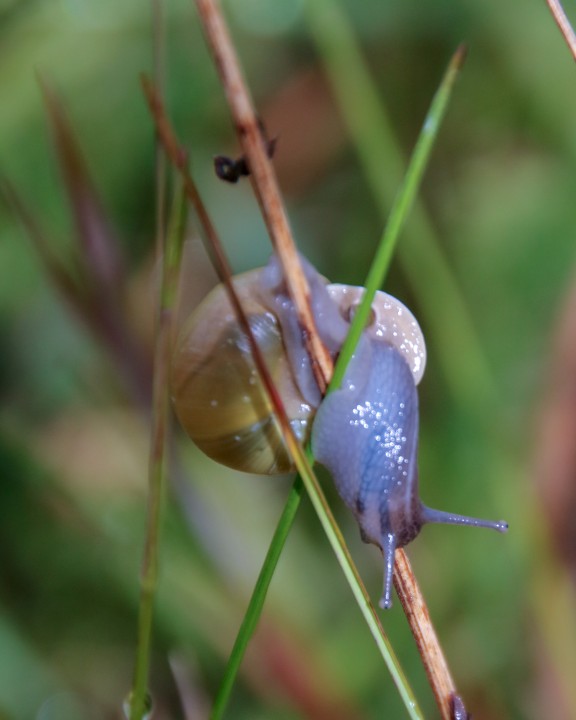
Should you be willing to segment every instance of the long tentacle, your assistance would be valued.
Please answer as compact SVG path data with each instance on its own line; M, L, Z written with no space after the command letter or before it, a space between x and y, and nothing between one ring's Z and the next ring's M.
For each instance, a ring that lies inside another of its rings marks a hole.
M508 531L508 523L504 521L494 521L475 518L429 508L423 505L421 509L423 523L437 523L481 527L495 530L502 533Z
M390 609L392 605L391 591L392 587L393 572L395 552L397 539L395 533L388 532L383 534L382 541L382 548L384 560L384 581L383 594L380 600L380 607L384 609Z

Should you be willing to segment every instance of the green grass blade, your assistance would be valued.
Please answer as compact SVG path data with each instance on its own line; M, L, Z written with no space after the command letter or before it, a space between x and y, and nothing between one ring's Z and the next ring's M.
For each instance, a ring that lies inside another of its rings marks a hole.
M293 454L299 473L293 485L273 537L228 661L224 676L210 716L210 720L219 720L223 718L242 659L259 620L270 584L284 545L295 519L302 495L302 486L305 486L325 532L373 637L412 720L423 720L423 715L412 690L384 630L343 538L312 468L313 457L309 449L306 453L293 436L286 439Z
M404 673L372 603L365 586L354 563L322 490L311 466L311 454L306 455L294 437L287 440L297 468L328 539L351 589L356 601L395 684L411 720L418 720L424 717L414 694ZM294 438L295 448L291 446Z
M374 295L383 284L386 273L391 261L398 239L420 187L421 181L450 98L454 83L465 57L465 49L461 45L453 56L434 98L424 122L402 183L394 202L365 283L366 291L353 319L348 335L338 358L328 393L341 385L346 368L368 320Z
M154 600L157 586L162 504L165 492L167 455L166 448L169 417L169 385L168 380L171 316L176 295L177 275L186 224L186 201L181 183L177 181L163 260L162 284L160 296L154 370L154 386L149 468L149 488L144 557L142 565L138 631L133 687L128 702L129 720L142 720L149 711L148 685Z
M396 656L353 561L311 466L314 458L309 450L305 458L299 445L299 458L295 458L300 471L292 487L273 537L228 661L222 681L209 720L221 720L224 716L228 701L244 655L259 620L271 580L300 504L304 484L330 543L373 637L412 720L422 720L423 716L413 692Z
M455 401L467 408L479 408L492 401L497 395L493 376L456 281L437 240L433 226L421 204L417 202L413 210L409 229L398 249L398 257L404 272L420 300L420 314L429 332L446 383ZM352 28L339 3L331 0L309 0L305 5L308 26L329 78L342 115L348 127L370 188L384 220L393 201L405 164L383 101L372 78ZM458 338L458 354L453 351L454 337Z
M252 594L249 604L228 660L224 675L211 712L210 720L221 720L224 714L237 675L245 652L258 623L269 587L290 530L294 522L301 499L303 488L302 480L298 475L291 489L278 523Z

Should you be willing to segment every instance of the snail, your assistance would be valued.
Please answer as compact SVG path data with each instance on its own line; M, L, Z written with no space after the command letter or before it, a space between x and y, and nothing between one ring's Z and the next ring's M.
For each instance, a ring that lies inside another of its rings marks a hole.
M235 277L235 286L253 333L279 391L296 438L305 443L311 436L313 456L329 470L340 495L357 519L363 541L378 545L384 554L384 588L380 604L384 608L391 608L391 588L395 550L412 541L426 522L471 525L505 531L508 524L457 515L428 508L419 500L417 462L418 430L418 386L424 372L426 357L424 337L414 316L400 301L383 292L376 293L369 322L350 362L341 387L322 399L311 369L310 362L279 263L274 255L266 267ZM185 325L177 342L172 365L172 398L179 421L200 449L217 462L239 470L261 474L287 473L293 465L285 447L269 399L260 382L249 346L221 284L208 295ZM352 316L364 292L363 288L327 283L307 261L301 259L310 287L312 310L322 340L334 357L343 343Z

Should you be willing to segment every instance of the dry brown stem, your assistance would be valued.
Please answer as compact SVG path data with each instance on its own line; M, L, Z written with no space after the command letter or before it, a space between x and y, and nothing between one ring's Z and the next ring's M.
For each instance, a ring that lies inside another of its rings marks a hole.
M217 0L196 0L202 24L226 95L242 147L250 168L252 181L271 239L282 264L289 289L307 340L307 346L319 385L324 390L332 376L332 361L317 334L310 308L309 292L306 280L302 272L273 167L267 155L265 143L240 67L239 61ZM404 550L397 550L394 576L395 586L414 636L443 720L452 720L452 698L456 690L423 597Z
M547 0L547 3L554 18L567 44L574 59L576 60L576 35L567 17L559 0Z

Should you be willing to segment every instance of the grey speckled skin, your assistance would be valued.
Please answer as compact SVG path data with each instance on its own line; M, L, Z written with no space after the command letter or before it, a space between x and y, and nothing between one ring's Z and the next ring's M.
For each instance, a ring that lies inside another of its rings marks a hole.
M508 528L505 523L495 523L430 509L422 504L418 496L417 452L419 419L417 390L409 366L397 350L388 344L369 339L364 336L349 366L342 387L326 397L318 410L312 432L312 446L315 457L330 470L340 495L356 516L363 540L381 546L384 556L384 590L380 605L385 608L391 607L391 589L395 548L404 546L416 537L424 523L435 522L481 526L503 531Z
M464 703L462 699L459 695L454 694L452 697L452 720L470 720L471 716L466 710Z
M330 394L320 406L313 426L312 445L315 457L330 470L340 495L357 517L363 540L381 546L385 555L384 606L389 607L394 554L395 548L403 546L416 537L423 523L422 507L417 494L418 397L412 373L406 362L395 348L387 344L371 342L364 336L350 365L342 388Z

